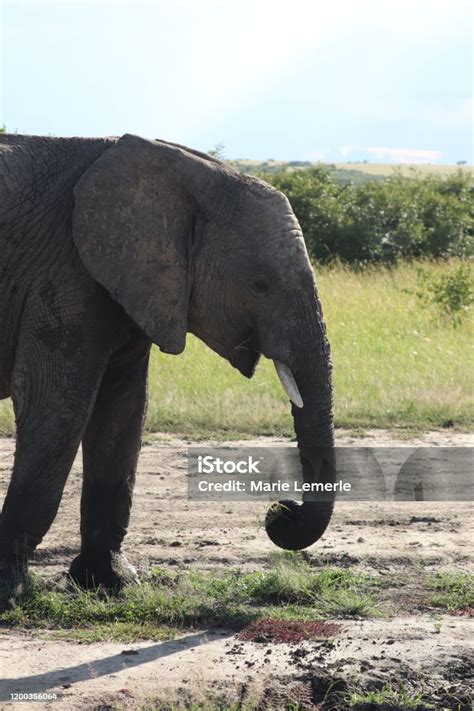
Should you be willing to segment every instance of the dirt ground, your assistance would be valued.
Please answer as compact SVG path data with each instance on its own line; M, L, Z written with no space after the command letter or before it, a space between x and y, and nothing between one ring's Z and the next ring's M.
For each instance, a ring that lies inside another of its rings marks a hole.
M342 631L332 640L306 642L295 645L242 642L230 630L195 630L174 641L125 643L102 642L89 644L49 638L45 633L0 629L0 708L49 708L56 703L60 709L139 709L147 699L185 697L187 693L204 693L208 688L217 693L237 689L243 699L274 698L278 709L278 693L294 688L294 696L321 702L329 685L370 679L376 683L405 680L407 684L442 689L452 696L465 693L472 668L472 618L428 612L414 584L405 581L416 579L417 571L472 570L473 510L469 503L339 502L325 536L308 552L313 566L341 566L386 577L387 613L382 617L342 621ZM141 453L132 519L124 551L141 572L154 565L193 567L202 570L236 565L249 570L264 569L275 549L264 532L263 521L268 504L264 502L188 502L186 487L186 441L159 434ZM62 574L79 548L80 455L78 456L66 487L58 516L30 566L42 576ZM385 431L375 431L361 439L340 432L337 444L347 446L413 446L418 445L473 446L472 435L433 432L414 439L400 441ZM14 440L0 440L0 499L5 494L14 452ZM56 693L56 701L10 702L10 693ZM244 443L260 447L287 441L263 438Z

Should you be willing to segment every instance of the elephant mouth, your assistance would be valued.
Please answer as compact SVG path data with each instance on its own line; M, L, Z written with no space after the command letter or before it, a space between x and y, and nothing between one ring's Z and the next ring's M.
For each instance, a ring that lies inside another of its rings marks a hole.
M244 339L236 346L234 348L229 360L232 365L239 370L241 374L248 378L252 377L260 358L261 353L257 350L256 345L255 332L251 329Z
M254 330L249 330L245 338L232 348L208 333L201 328L190 328L190 332L203 340L207 345L224 358L243 375L249 379L253 376L261 354L257 347L256 339Z
M239 352L231 357L230 361L232 365L238 369L241 374L248 378L252 377L254 373L261 355L258 351L250 350Z

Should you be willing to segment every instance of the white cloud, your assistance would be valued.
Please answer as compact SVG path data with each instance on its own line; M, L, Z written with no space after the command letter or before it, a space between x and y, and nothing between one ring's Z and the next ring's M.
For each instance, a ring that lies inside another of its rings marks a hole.
M366 154L373 157L381 162L404 163L414 163L419 164L436 162L442 157L443 153L437 150L425 150L406 148L395 148L383 146L368 147L364 146L341 146L340 151L342 156L347 157L353 153Z
M310 151L309 153L305 154L303 159L305 160L312 161L324 161L329 151L326 149L322 150L318 150Z

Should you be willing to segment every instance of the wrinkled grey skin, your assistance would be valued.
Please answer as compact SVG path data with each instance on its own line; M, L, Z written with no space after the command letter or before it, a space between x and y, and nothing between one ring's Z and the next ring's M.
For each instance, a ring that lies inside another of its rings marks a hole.
M17 424L17 445L13 473L0 520L0 579L16 579L24 573L28 556L45 536L57 512L66 478L82 440L84 477L81 506L81 550L69 572L79 584L119 588L137 575L120 551L128 524L146 400L148 358L152 341L167 353L181 353L187 332L194 333L247 377L252 377L260 352L291 367L305 405L292 411L306 481L318 475L313 447L333 447L330 359L321 310L300 227L285 196L263 183L239 174L216 160L181 146L127 135L119 139L68 139L4 135L0 137L0 398L12 396ZM333 503L304 502L300 508L291 503L267 521L267 532L276 544L289 549L305 548L321 536L329 522ZM323 466L330 467L331 453Z

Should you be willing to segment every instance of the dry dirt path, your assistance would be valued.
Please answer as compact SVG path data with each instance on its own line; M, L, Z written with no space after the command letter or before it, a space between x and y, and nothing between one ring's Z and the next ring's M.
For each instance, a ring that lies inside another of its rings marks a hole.
M286 692L294 683L302 693L316 699L330 679L380 679L431 680L433 684L456 690L466 688L472 652L472 621L465 617L439 615L435 618L413 604L413 591L397 584L407 572L448 570L465 571L472 568L472 507L466 503L339 502L324 538L310 550L311 564L339 566L383 575L394 582L387 618L347 621L334 643L309 642L295 646L240 642L227 630L196 630L172 642L102 643L86 644L49 638L43 633L0 629L0 708L42 708L57 704L60 709L141 708L144 699L176 693L183 698L189 688L197 693L208 686L229 690L233 684L245 690L246 698L278 693L279 683ZM193 567L202 570L231 566L254 569L265 568L274 549L262 527L267 503L223 502L213 504L188 501L186 494L186 442L173 437L159 436L141 452L132 520L126 544L127 556L144 572L152 565ZM56 521L36 554L31 568L44 576L61 575L79 546L80 457L76 459ZM352 446L472 445L471 435L433 432L409 441L394 440L389 432L375 431L361 440L339 432L338 444ZM14 450L13 440L0 440L0 498L6 489ZM62 698L50 702L10 703L11 692L31 693L55 693ZM244 443L256 446L287 444L284 440L264 438Z

